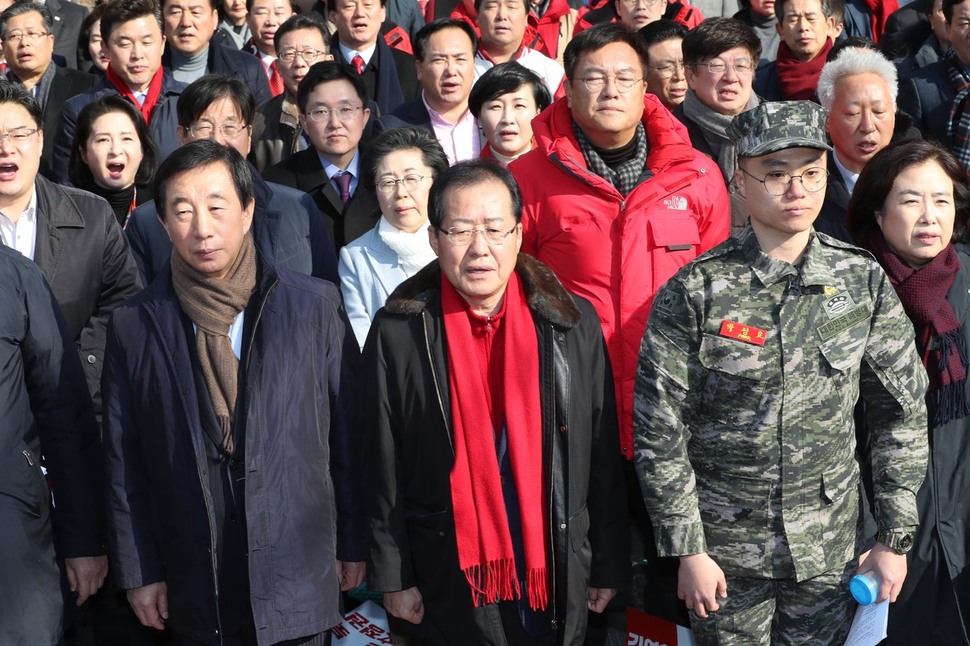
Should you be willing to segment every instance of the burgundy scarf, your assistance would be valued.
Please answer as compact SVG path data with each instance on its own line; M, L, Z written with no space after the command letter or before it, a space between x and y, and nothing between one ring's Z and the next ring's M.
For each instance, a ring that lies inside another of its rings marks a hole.
M832 39L827 39L824 45L812 60L808 62L803 62L794 57L791 51L783 40L779 43L776 61L776 68L778 83L782 96L787 100L814 100L816 95L818 80L828 54L833 45Z
M113 69L109 63L106 72L106 78L123 97L127 99L138 108L145 120L146 124L151 124L150 119L154 108L158 101L160 96L164 72L162 66L158 69L150 82L146 98L143 104L139 104L131 89L128 85Z
M929 378L928 398L933 413L932 426L936 426L970 415L965 388L968 360L966 343L958 320L946 297L960 268L956 251L949 245L927 264L918 269L912 268L890 249L882 234L875 231L865 241L865 245L875 256L886 272L916 330L916 344Z
M442 305L446 338L455 458L450 480L460 566L469 584L475 606L521 597L497 458L496 439L502 432L487 413L493 409L493 402L504 401L504 414L495 417L504 420L510 459L520 507L529 605L534 610L545 609L548 603L547 550L548 530L542 472L542 425L539 379L538 341L534 322L517 274L513 271L505 292L502 343L494 349L505 356L503 393L492 394L473 334L467 305L447 279L442 280Z

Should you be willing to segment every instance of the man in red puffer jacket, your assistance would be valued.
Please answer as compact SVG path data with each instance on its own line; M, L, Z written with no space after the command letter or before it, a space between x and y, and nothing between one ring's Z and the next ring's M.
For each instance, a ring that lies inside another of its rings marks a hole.
M520 186L524 203L522 250L552 268L567 289L591 301L600 319L615 379L621 450L628 461L633 457L632 404L638 353L655 292L683 265L729 237L730 208L725 184L716 164L692 148L685 130L653 95L645 95L646 47L638 35L615 23L593 27L572 39L564 53L566 94L532 121L538 147L509 165ZM653 600L643 602L648 610L669 620L687 622L674 591L676 566L671 573L646 572L650 582L632 589L635 598L646 589ZM628 497L639 532L634 541L650 551L653 542L632 464L628 463ZM649 552L644 554L653 569L655 560ZM664 575L669 585L657 582Z

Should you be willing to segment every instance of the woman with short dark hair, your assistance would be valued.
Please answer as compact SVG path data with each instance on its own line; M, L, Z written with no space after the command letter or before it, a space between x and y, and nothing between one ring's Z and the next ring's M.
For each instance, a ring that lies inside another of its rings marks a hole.
M970 643L970 581L965 575L970 562L970 500L963 493L970 480L970 394L967 381L970 340L970 249L967 245L970 193L962 167L951 153L936 144L915 139L888 145L865 165L855 186L848 208L849 227L856 241L874 254L885 270L916 330L916 344L930 379L927 397L930 454L927 475L917 495L919 523L907 560L908 573L896 602L889 607L888 644Z

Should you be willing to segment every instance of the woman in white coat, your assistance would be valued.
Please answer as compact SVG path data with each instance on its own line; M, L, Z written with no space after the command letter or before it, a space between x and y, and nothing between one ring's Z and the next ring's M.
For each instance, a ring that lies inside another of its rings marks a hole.
M374 229L341 249L338 268L346 310L359 344L363 348L372 319L392 291L401 283L436 258L429 242L427 207L428 195L435 177L449 167L448 160L440 145L431 133L413 128L397 128L382 133L372 142L364 158L361 178L365 189L375 191L382 215Z

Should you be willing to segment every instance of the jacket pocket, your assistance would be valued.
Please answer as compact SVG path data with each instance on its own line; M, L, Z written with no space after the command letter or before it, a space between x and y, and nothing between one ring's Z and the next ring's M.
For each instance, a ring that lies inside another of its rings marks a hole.
M699 360L708 373L702 389L701 400L702 405L696 413L702 419L736 429L748 429L759 419L763 405L768 376L771 372L769 352L765 347L708 334L702 337L699 353Z
M40 469L38 459L26 447L8 456L0 462L0 496L6 496L20 502L25 512L34 518L39 518L45 514L49 508L50 502L49 487Z
M681 212L671 211L652 216L647 220L653 275L653 288L654 292L660 289L680 268L688 263L698 255L700 240L696 222L687 211Z
M449 582L458 574L460 575L453 517L449 510L413 515L406 517L406 523L410 553L415 579L424 596L440 600L449 593Z

